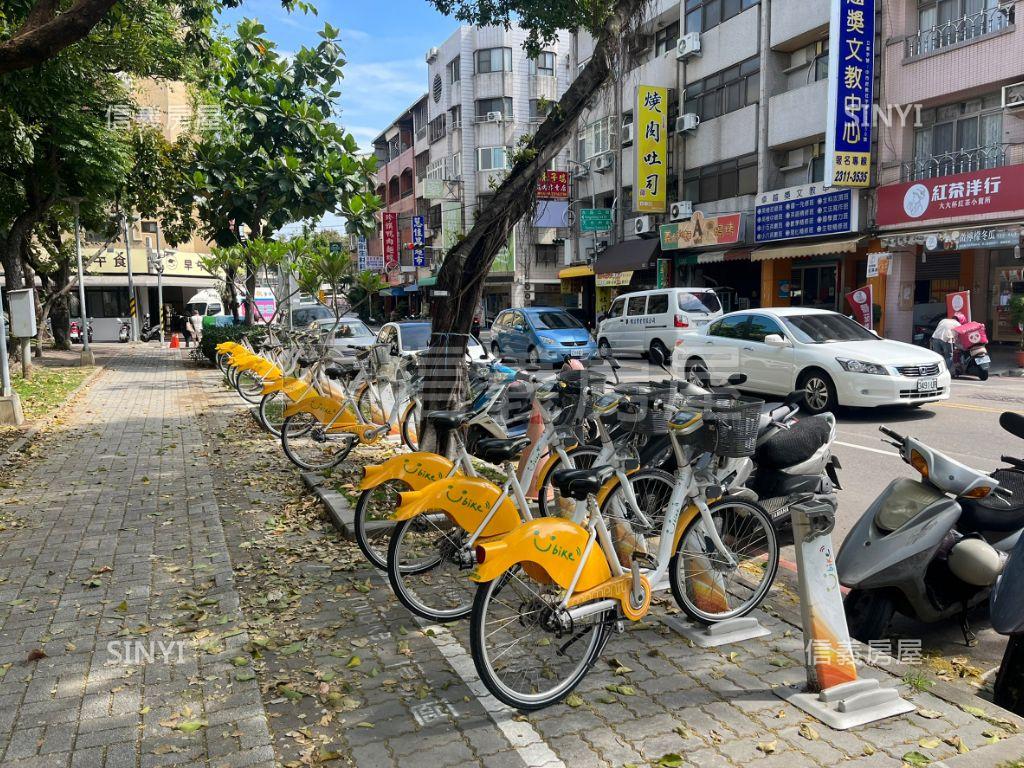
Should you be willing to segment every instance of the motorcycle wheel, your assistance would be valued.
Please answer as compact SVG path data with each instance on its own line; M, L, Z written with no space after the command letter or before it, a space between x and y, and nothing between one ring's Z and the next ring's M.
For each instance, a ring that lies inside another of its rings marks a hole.
M989 371L986 369L978 369L978 380L982 382L986 381L989 377Z
M895 604L891 597L881 592L854 589L849 592L844 602L850 636L864 643L868 643L884 637L895 612Z
M994 686L994 703L1019 715L1024 714L1024 636L1018 635L1012 635L1008 640Z

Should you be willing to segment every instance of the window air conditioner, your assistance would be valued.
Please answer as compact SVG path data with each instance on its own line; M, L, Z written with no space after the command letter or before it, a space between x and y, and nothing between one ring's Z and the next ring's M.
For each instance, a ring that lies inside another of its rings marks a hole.
M614 154L607 152L595 157L592 162L594 170L601 173L605 173L614 167Z
M499 111L492 112L488 112L486 116L487 122L501 122L503 119L503 114Z
M622 144L632 143L633 139L633 124L629 123L622 126Z
M650 234L655 231L656 226L652 217L648 215L642 215L631 220L631 231L636 235L645 235Z

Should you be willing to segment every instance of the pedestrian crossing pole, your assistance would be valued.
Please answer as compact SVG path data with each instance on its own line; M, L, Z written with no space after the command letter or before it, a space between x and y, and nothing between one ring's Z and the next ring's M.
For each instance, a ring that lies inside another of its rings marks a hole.
M131 332L131 342L138 342L139 338L139 331L135 287L131 259L129 217L123 213L122 217L123 221L129 297L129 308Z

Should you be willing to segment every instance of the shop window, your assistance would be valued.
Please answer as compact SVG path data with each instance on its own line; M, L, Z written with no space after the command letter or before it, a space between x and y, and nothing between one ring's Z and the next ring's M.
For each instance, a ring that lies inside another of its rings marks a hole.
M92 318L115 318L126 317L129 311L128 306L128 293L126 288L106 288L102 289L88 288L86 294L87 315Z

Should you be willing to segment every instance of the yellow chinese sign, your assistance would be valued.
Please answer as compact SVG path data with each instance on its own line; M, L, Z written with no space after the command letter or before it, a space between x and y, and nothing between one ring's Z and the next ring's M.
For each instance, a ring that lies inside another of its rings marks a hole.
M667 181L667 130L668 88L640 85L636 88L635 117L635 132L634 145L636 149L633 210L642 213L662 213L666 211L667 203L666 187Z
M209 272L202 268L200 260L204 255L192 252L176 251L165 254L163 258L164 275L168 276L208 278L212 277ZM90 261L86 268L86 273L93 275L127 275L127 258L123 249L105 250ZM155 270L150 270L145 249L133 249L131 255L132 272L136 275L156 274Z

